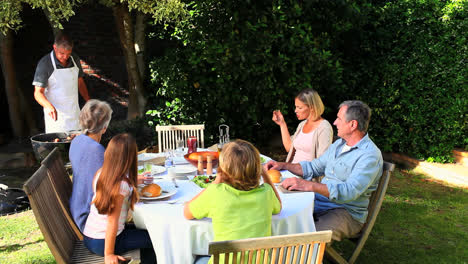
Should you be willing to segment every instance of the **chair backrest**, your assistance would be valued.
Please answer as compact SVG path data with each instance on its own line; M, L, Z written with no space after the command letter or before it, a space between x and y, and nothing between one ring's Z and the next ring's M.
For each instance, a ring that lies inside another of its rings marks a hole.
M381 177L377 188L372 194L369 201L368 211L368 215L367 220L361 231L357 237L351 239L351 241L355 243L355 247L352 253L350 258L347 260L340 254L330 245L327 246L326 253L327 257L329 257L336 263L348 263L350 264L355 263L374 225L381 208L384 198L389 182L391 174L396 166L392 163L386 162L384 160L383 168L383 172Z
M230 254L232 257L232 263L237 263L239 259L242 264L244 259L248 258L247 264L256 263L299 263L313 263L321 263L325 249L326 243L331 241L332 231L325 231L286 235L226 241L211 242L209 245L209 254L213 256L213 264L218 264L220 255L227 256L224 263L228 263ZM315 245L319 246L314 259L314 251Z
M72 193L73 185L71 180L64 166L64 165L59 148L54 148L42 162L41 164L47 168L47 172L53 186L54 190L57 195L59 202L64 213L70 224L80 241L83 239L83 235L79 229L76 225L71 215L69 205L69 201Z
M372 223L373 225L377 216L378 215L374 214L379 212L386 192L390 178L391 174L396 166L392 163L386 162L384 160L382 176L379 181L377 188L371 195L369 202L368 211L368 215L365 226L364 225L363 229L367 226Z
M378 215L380 211L389 182L391 174L396 166L392 163L384 161L383 168L383 172L378 185L377 189L373 192L370 198L368 209L368 215L367 220L360 233L360 234L356 248L354 252L349 260L350 263L354 263L357 258L375 223Z
M23 187L24 190L28 196L31 206L37 222L47 244L53 255L58 263L69 263L74 250L75 243L78 239L65 214L63 213L62 206L59 201L46 167L42 165L26 182Z
M178 139L182 139L184 143L184 147L186 147L186 142L188 137L193 137L191 136L197 137L198 147L204 148L204 128L205 128L204 124L199 124L195 125L180 125L160 126L156 126L156 130L158 134L158 149L160 153L166 149L176 149L176 143Z

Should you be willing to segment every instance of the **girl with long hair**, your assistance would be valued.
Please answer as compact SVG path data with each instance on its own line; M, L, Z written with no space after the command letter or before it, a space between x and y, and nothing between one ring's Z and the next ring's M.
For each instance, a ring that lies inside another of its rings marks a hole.
M95 193L92 202L90 212L85 225L84 232L84 243L90 251L105 257L106 264L119 262L125 260L120 254L135 249L141 249L141 257L142 263L156 263L153 247L149 235L147 231L133 228L125 228L125 222L127 218L128 212L138 200L137 183L137 147L135 139L130 134L120 134L113 137L109 143L104 155L104 162L102 168L97 171L93 181L93 185Z

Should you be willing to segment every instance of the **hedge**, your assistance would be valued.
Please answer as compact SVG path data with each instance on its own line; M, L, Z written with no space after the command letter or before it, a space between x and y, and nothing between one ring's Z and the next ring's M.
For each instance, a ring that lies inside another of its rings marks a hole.
M188 3L192 18L176 27L171 25L152 25L148 37L168 44L163 53L152 57L150 62L151 80L151 104L148 113L150 125L192 123L206 123L208 138L216 142L217 126L224 122L231 127L232 137L247 139L257 143L264 143L280 130L271 120L271 110L280 109L285 113L292 131L296 127L293 98L296 93L305 88L314 88L319 92L326 106L325 117L333 123L339 103L347 99L362 99L374 109L369 134L383 151L403 152L421 158L437 161L451 161L451 150L455 147L466 147L468 130L467 83L467 1L408 0L404 1L278 1L219 1L202 0Z

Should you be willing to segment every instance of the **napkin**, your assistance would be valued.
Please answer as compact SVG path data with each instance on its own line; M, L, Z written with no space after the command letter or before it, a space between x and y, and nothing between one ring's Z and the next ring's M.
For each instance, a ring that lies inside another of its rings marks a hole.
M189 162L183 157L173 157L173 164L176 165L185 164L189 164Z

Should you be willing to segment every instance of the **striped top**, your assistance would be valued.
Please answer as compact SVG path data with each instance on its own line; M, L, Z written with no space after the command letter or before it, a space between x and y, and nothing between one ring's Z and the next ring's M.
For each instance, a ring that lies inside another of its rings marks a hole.
M94 204L91 204L90 213L87 219L83 234L90 238L99 239L105 239L107 224L108 214L99 214L98 210ZM133 190L133 188L126 183L128 182L122 181L120 185L120 194L124 196L124 200L122 206L119 219L118 225L117 236L124 230L124 225L126 221L129 208L129 200ZM93 186L94 193L96 192L96 185L98 178L99 180L100 172L97 176ZM95 199L96 194L94 194L93 199Z

